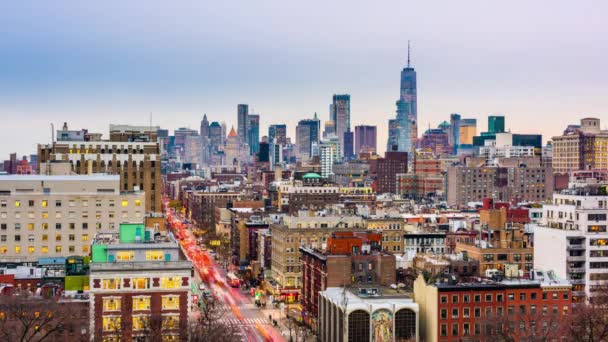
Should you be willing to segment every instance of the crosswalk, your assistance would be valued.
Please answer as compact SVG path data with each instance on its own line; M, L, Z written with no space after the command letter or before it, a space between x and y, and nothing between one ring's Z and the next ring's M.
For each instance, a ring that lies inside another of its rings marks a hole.
M244 318L241 320L234 318L227 318L225 319L221 319L220 322L229 325L267 325L271 323L268 319L260 318Z

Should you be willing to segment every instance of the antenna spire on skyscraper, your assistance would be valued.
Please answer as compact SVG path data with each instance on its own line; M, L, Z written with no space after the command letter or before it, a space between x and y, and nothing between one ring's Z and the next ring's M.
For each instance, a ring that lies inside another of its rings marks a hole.
M408 52L407 67L410 68L410 42L408 39Z

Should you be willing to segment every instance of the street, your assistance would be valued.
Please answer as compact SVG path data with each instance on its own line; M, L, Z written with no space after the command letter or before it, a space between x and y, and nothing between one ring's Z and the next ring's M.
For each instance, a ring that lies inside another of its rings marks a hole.
M223 314L219 320L226 324L239 326L243 341L259 342L274 341L286 341L281 334L272 324L271 320L253 303L253 299L248 293L244 293L238 288L231 287L226 280L226 272L221 266L217 264L207 251L203 251L196 243L196 239L183 221L182 216L167 209L167 220L181 246L184 253L193 263L195 274L193 281L200 279L212 294L222 305L221 309ZM193 315L197 315L199 311L193 311Z

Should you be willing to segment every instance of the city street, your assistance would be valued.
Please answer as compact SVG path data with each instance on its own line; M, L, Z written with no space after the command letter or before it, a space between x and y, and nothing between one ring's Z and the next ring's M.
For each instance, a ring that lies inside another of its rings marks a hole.
M226 280L226 272L221 266L217 264L207 251L203 251L196 243L196 239L187 225L183 223L183 217L167 208L167 220L187 257L193 262L196 274L194 279L200 279L215 298L223 304L222 310L223 314L220 320L226 324L239 326L244 341L260 342L271 341L285 341L285 339L273 325L268 316L264 316L261 310L256 307L251 296L247 293L243 293L240 289L231 287Z

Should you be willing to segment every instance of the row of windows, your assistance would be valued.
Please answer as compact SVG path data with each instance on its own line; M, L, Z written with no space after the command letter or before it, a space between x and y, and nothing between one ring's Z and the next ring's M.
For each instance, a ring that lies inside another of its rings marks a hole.
M40 234L41 240L42 241L46 241L50 240L48 234L42 234L41 236ZM31 234L27 236L29 242L34 242L36 237L36 235ZM22 241L21 236L22 235L17 234L15 235L14 236L14 242L18 242ZM63 234L55 234L55 241L62 241ZM77 239L76 238L75 234L69 234L68 236L68 240L70 241L74 241ZM87 234L82 234L81 236L81 240L84 241L88 241L89 239L89 235ZM7 240L7 235L3 234L4 235L0 235L0 241L2 242L6 242Z
M118 332L122 330L121 323L121 316L103 316L102 321L103 332ZM162 314L161 328L165 330L179 329L179 314ZM132 318L133 330L137 331L146 330L150 329L150 315L134 315Z
M177 289L181 287L182 281L181 277L160 277L160 287L163 289ZM119 278L107 278L101 280L101 288L105 290L120 290L124 284L123 279ZM128 278L128 282L132 288L141 289L148 289L151 287L151 283L150 278Z
M474 330L470 332L471 324L467 323L463 323L461 332L459 330L460 325L457 323L453 323L451 326L451 336L459 336L460 332L463 336L477 335L481 335L481 327L479 323L475 323L473 326ZM531 321L527 322L522 319L519 323L519 330L525 333L527 325L531 331L536 331L537 327L536 321ZM441 324L440 329L440 336L448 336L448 324ZM491 324L486 324L485 334L490 336L493 332L494 328ZM549 328L549 323L546 321L541 321L542 330L546 332ZM516 323L512 322L509 331L515 331L515 324ZM557 322L551 323L552 328L557 328Z
M459 308L443 309L440 310L440 319L445 320L449 319L467 318L482 318L482 309L478 307L473 308L473 316L471 316L471 308L465 307L460 310ZM516 312L520 315L536 315L539 313L536 305L530 305L529 309L526 305L519 305ZM485 314L486 318L490 318L493 313L493 307L485 307ZM516 313L515 306L507 306L507 315L513 315ZM495 312L497 316L503 316L504 307L496 307ZM542 305L542 315L544 316L548 315L549 311L548 305ZM559 311L558 305L553 305L551 314L556 315L560 312ZM568 305L562 307L562 315L568 315Z
M122 307L122 301L121 297L105 297L103 300L103 312L114 311L121 311ZM162 296L161 305L163 310L175 310L179 309L180 299L178 295L168 295ZM137 296L132 298L132 306L133 310L150 310L151 304L151 296ZM138 285L144 285L143 282L145 282L144 278L135 278L133 284L142 283ZM135 289L139 287L134 286Z
M451 295L451 303L455 304L459 303L460 298L462 297L462 303L471 303L471 295L465 294L463 295ZM495 297L496 302L504 302L503 294L496 294L494 298L494 294L485 294L485 302L492 302ZM482 294L477 294L473 296L473 302L478 303L482 301ZM449 296L443 294L440 298L440 303L444 304L448 303ZM511 301L515 300L517 294L513 292L509 292L507 295L507 299ZM524 292L519 292L519 300L523 301L527 300L527 294ZM559 300L559 292L555 292L551 292L551 296L553 300ZM549 292L542 292L542 300L548 300ZM562 298L566 301L569 297L569 292L562 292ZM533 292L530 295L530 300L537 300L537 293Z
M64 217L64 212L56 212L52 215L49 214L49 212L40 212L40 219L49 219L53 215L57 219L60 219ZM116 212L110 210L106 216L110 219L114 219L116 216ZM89 219L89 212L85 211L80 213L80 217L84 219ZM95 219L102 219L103 214L100 210L95 213ZM70 211L67 215L68 218L76 218L76 212ZM7 219L8 217L8 212L0 212L0 218ZM33 219L35 218L35 212L28 212L26 217ZM14 218L18 219L22 218L21 212L14 212ZM121 214L123 218L128 218L128 212L124 210ZM135 214L136 217L141 217L142 215L141 211L136 211Z
M48 200L40 200L40 206L44 208L50 206L51 202ZM17 200L13 200L14 207L20 207L25 204L25 201ZM28 207L36 207L36 200L28 200L27 203ZM80 202L81 206L85 207L89 207L89 200L81 200ZM54 207L62 207L62 200L54 200ZM71 207L75 207L78 201L74 200L69 200L67 204ZM120 203L122 207L126 207L130 205L128 200L121 200ZM9 201L5 200L0 200L0 207L7 207ZM103 201L101 200L95 200L96 207L102 207ZM108 204L111 208L115 206L115 200L108 200ZM138 199L134 201L134 205L138 207L141 206L141 200Z
M49 223L40 223L40 230L49 230ZM21 230L23 224L19 223L15 223L13 226L14 230ZM31 231L35 230L35 223L28 223L26 227ZM95 222L95 227L98 231L103 228L102 222ZM83 222L81 225L81 229L85 230L89 228L89 222ZM0 230L7 230L9 226L5 223L0 223ZM61 230L64 224L61 223L55 223L55 230ZM76 223L67 223L70 230L76 229ZM115 229L115 222L111 222L107 224L109 229ZM125 214L125 218L127 217Z
M0 256L8 253L8 246L0 246ZM33 246L28 246L26 251L30 254L36 253L36 248ZM22 246L14 246L14 254L21 254L22 250ZM43 246L39 249L41 253L45 254L49 252L49 246ZM81 253L89 253L90 249L91 248L87 245L81 247ZM68 252L72 253L76 253L76 247L71 244L68 248ZM63 246L55 246L55 253L62 253L63 249Z

